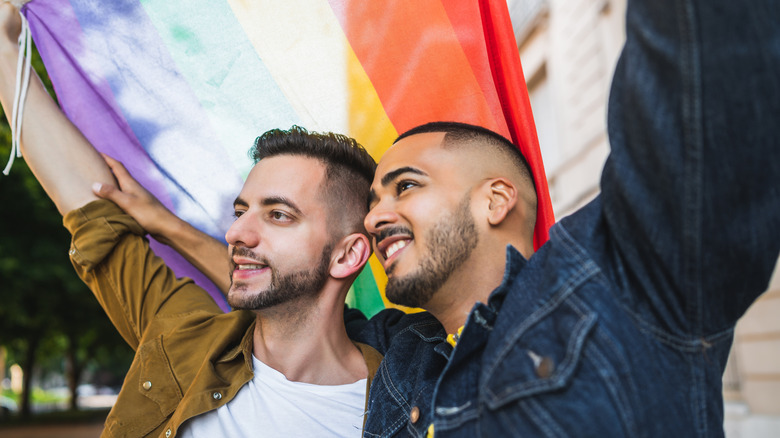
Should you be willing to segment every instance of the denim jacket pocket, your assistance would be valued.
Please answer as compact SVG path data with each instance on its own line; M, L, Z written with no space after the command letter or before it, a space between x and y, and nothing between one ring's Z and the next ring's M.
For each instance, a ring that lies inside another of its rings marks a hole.
M595 313L582 304L575 295L553 304L552 308L540 309L524 321L518 323L515 330L506 339L496 361L487 367L483 396L489 408L496 409L508 403L522 398L549 392L565 387L569 384L581 359L586 340L596 324L597 317Z
M182 394L162 345L162 335L154 340L144 343L138 350L137 354L140 359L140 369L139 378L137 383L139 392L159 406L160 412L163 416L167 417L175 410L182 398Z

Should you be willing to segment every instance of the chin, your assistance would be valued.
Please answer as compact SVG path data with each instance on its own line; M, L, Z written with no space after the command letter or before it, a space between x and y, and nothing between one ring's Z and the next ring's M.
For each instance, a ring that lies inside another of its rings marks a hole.
M226 299L231 308L236 309L251 310L249 308L251 302L255 301L250 291L248 291L245 285L233 285L229 290Z
M412 278L402 278L394 277L394 279L389 279L386 288L386 296L389 301L395 304L410 307L423 307L429 300L429 294L424 290L419 290L416 286L416 279Z

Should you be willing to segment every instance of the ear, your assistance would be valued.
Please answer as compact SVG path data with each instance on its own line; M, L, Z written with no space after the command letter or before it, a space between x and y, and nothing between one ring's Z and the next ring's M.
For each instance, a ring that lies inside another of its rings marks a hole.
M341 279L346 278L360 271L366 263L371 253L371 248L368 239L365 235L358 233L354 233L342 239L339 244L336 252L335 250L330 269L330 276Z
M490 225L497 226L505 219L515 206L517 202L517 198L518 194L515 186L510 180L501 177L492 179L487 182L489 190L488 221Z

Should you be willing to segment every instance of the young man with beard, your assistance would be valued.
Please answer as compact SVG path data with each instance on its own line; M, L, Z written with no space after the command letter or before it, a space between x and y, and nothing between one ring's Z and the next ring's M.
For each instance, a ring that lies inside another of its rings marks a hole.
M536 200L530 174L513 144L480 127L448 123L425 124L404 134L380 161L374 180L366 226L388 274L387 296L396 303L423 307L429 312L407 315L387 309L357 330L362 339L386 354L370 392L366 436L691 436L723 436L721 380L737 320L766 287L780 250L780 150L776 120L780 119L780 16L773 1L633 0L627 8L627 41L615 74L609 108L609 137L612 150L602 175L602 193L588 205L552 228L549 242L533 254L532 239Z
M387 297L396 303L424 308L431 313L403 316L389 310L368 322L362 338L386 355L371 390L365 434L392 436L712 437L723 435L722 377L737 320L767 287L780 250L780 145L777 121L780 117L780 12L775 2L759 0L737 3L724 0L629 0L627 41L616 70L609 104L609 137L612 150L603 171L600 196L553 227L548 242L533 254L532 238L536 207L535 192L527 167L512 143L482 128L452 123L431 123L404 133L380 160L372 186L365 226L374 239L374 250L388 273Z
M101 157L58 109L39 81L31 81L21 141L27 162L64 217L64 223L73 236L69 253L77 273L87 283L124 339L137 351L116 403L107 418L103 436L217 437L222 436L361 436L369 382L382 356L369 346L354 343L347 337L343 316L345 294L372 252L363 225L368 190L375 167L373 159L353 140L341 135L309 133L300 128L270 131L258 138L251 152L256 162L234 204L236 219L227 233L232 269L227 302L237 310L224 314L205 291L188 279L178 279L150 249L142 227L113 203L94 195L115 186L115 175L125 197L148 196L119 163ZM20 20L15 8L0 2L0 102L7 109L13 94Z

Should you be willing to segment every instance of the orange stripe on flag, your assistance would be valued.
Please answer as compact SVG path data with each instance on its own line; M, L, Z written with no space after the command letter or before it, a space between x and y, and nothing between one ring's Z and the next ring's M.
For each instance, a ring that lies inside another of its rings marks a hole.
M500 100L495 86L493 74L488 56L484 27L482 21L479 2L473 1L445 1L441 3L445 9L460 44L470 64L477 81L492 113L500 128L495 131L507 138L511 138L511 134L505 120Z
M399 133L426 122L442 120L458 121L478 124L496 131L502 131L486 99L443 6L440 0L399 1L393 0L380 3L357 0L340 1L330 0L331 5L342 26L349 42L370 79L391 121Z

